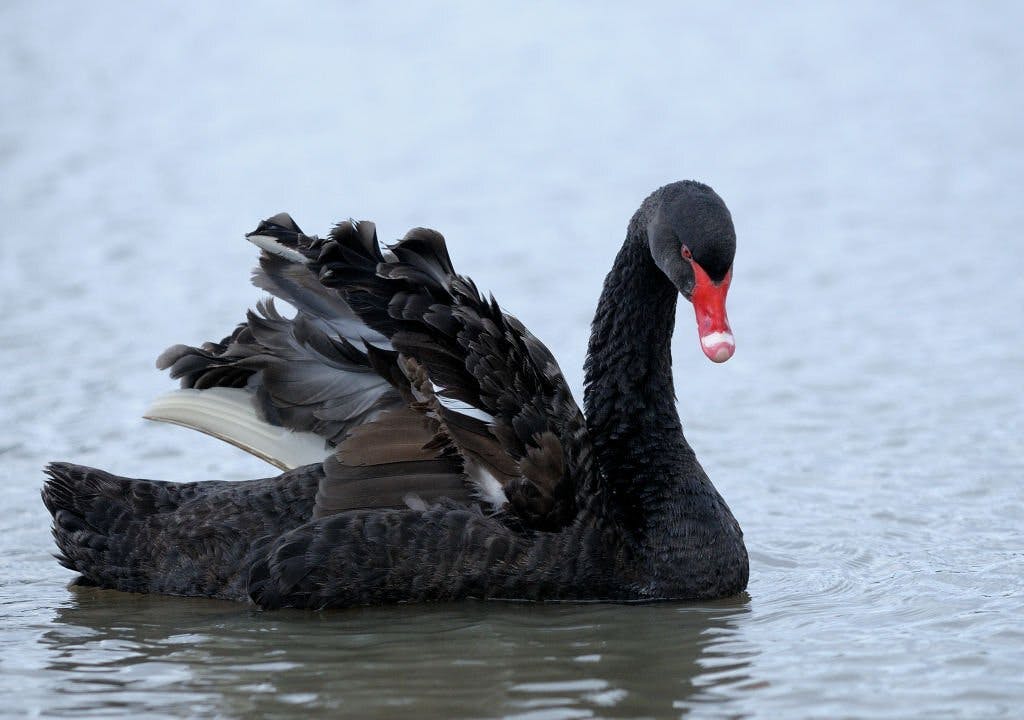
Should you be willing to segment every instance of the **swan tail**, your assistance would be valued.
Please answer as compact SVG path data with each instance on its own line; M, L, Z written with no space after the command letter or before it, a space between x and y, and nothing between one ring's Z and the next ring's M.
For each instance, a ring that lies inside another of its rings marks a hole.
M53 517L53 535L59 550L56 557L62 565L81 574L76 583L125 591L239 599L247 597L245 589L252 558L266 542L308 521L323 472L322 464L307 465L274 477L243 481L209 481L180 483L120 477L98 469L60 462L48 465L41 499Z
M65 567L81 574L78 584L103 586L129 591L146 591L149 587L149 576L140 560L144 548L138 543L148 517L157 512L176 509L179 499L166 486L121 477L99 470L69 463L52 463L45 469L48 478L42 491L43 502L53 517L53 535L59 549L56 559Z

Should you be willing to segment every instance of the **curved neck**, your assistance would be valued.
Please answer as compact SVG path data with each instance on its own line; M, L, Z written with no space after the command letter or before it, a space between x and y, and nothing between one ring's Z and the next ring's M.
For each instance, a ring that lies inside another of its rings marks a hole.
M630 223L627 238L605 282L593 323L585 370L585 404L587 424L600 469L598 496L604 498L605 515L623 530L626 543L622 577L634 594L653 599L715 597L733 594L747 586L748 560L740 529L727 506L706 475L684 437L675 404L670 345L675 319L678 290L652 259L647 240L647 223L659 193L655 193L643 204Z
M675 404L670 348L678 291L656 266L647 247L643 220L639 212L605 282L593 324L586 363L585 404L588 428L600 467L600 493L612 520L624 530L629 549L623 575L635 594L654 599L713 597L734 594L747 585L748 563L741 531L729 509L704 472L685 439Z
M696 461L683 433L676 407L671 366L671 343L678 291L654 263L647 246L644 219L635 216L623 246L605 283L593 323L586 364L585 389L585 409L590 436L596 449L605 485L617 495L615 505L626 513L624 519L635 527L661 508L652 507L665 490L687 480Z

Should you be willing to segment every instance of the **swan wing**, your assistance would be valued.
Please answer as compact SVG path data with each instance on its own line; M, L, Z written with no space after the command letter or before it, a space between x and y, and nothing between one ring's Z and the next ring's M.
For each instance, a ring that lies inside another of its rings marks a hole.
M229 441L285 468L298 460L316 461L315 437L324 439L324 470L314 514L320 517L355 509L418 506L443 497L466 503L478 501L491 512L507 512L529 527L555 530L574 519L593 485L594 466L585 421L550 351L515 318L503 312L494 298L483 298L472 281L455 273L441 234L417 227L391 248L380 248L373 223L349 221L337 225L327 238L305 235L284 213L263 222L248 237L263 250L253 282L298 310L292 319L282 316L271 301L260 303L229 337L197 347L175 345L160 356L157 365L181 380L185 392L175 399L174 413L148 412L149 417L189 426ZM242 418L245 403L234 397L231 417L220 417L202 391L227 387L245 394L253 414Z
M305 237L290 217L282 213L261 224L268 234L249 236L263 251L253 275L254 284L296 308L295 317L284 317L270 300L261 303L223 340L198 346L174 345L161 354L156 365L181 381L182 389L156 400L144 415L149 419L174 423L204 432L236 445L284 469L326 458L351 429L403 403L394 388L374 371L361 347L366 340L387 345L386 339L362 322L335 291L323 286L301 257L274 238Z
M463 460L462 470L475 498L518 517L525 525L541 529L559 528L574 518L593 485L594 464L584 418L549 350L515 318L503 312L494 298L484 299L471 280L455 273L441 234L418 227L384 252L377 243L375 232L364 223L349 222L338 225L326 239L298 240L288 248L302 254L323 285L336 290L364 323L387 339L381 347L366 343L368 361L412 407L427 419L435 446L445 451L453 449ZM335 458L347 466L345 446Z

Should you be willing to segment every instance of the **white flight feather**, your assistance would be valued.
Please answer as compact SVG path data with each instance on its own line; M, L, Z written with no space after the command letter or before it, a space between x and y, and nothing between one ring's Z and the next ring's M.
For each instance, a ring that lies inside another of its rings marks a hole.
M296 432L267 423L258 416L252 394L244 389L215 387L206 390L180 389L156 398L144 414L145 419L176 424L211 435L242 449L283 470L287 470L307 464L322 462L330 453L324 438L309 432Z
M431 385L434 393L439 403L447 409L482 421L488 423L493 423L494 416L481 409L460 400L443 395L444 389L431 381Z
M246 238L254 244L266 252L280 256L290 261L302 264L308 264L308 259L298 251L283 245L276 239L271 236L261 235L250 235Z

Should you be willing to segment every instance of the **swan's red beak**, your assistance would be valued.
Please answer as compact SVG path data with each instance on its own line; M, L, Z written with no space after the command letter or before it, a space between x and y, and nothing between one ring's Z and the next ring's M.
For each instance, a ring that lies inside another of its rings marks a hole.
M701 347L706 356L715 363L723 363L735 353L735 340L728 322L725 304L727 293L731 282L732 272L731 268L720 282L714 283L698 263L690 259L696 280L691 299L695 312Z

